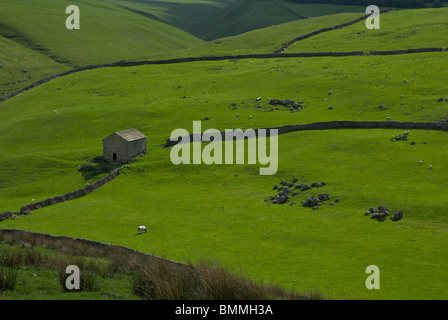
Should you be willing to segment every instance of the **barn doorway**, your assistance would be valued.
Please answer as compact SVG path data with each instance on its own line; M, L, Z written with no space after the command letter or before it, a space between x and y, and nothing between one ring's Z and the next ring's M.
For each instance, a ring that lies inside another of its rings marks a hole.
M117 153L113 153L113 160L116 161L117 159Z

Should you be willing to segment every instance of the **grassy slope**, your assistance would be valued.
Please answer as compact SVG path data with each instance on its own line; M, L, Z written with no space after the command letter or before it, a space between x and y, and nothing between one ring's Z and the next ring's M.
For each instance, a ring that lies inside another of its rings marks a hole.
M214 39L238 34L252 30L300 19L295 15L284 8L280 7L270 0L239 0L226 7L219 13L193 26L189 30L195 34L200 34L207 39Z
M332 15L294 21L257 30L253 30L245 33L234 36L217 39L188 49L175 50L166 54L155 54L143 58L143 60L150 60L198 56L205 56L232 55L255 53L271 53L279 48L285 43L296 37L307 34L316 30L344 23L355 19L365 14L362 13L343 13Z
M316 288L334 298L447 298L444 282L447 273L445 196L447 168L442 159L447 138L446 133L413 130L410 137L418 144L389 142L400 130L336 131L293 133L280 137L279 172L274 176L258 176L258 165L222 166L173 166L169 159L169 149L159 148L174 128L191 129L192 121L208 116L212 118L204 126L220 129L258 127L331 120L385 120L389 115L395 120L424 121L446 119L448 103L436 103L437 98L445 94L443 74L433 77L446 63L445 53L392 57L356 57L348 59L297 59L211 62L125 68L111 68L80 73L52 81L2 104L4 124L0 130L3 168L0 201L2 209L16 210L32 198L38 200L82 186L85 182L76 169L83 161L101 153L101 139L116 130L134 127L149 135L149 154L127 169L123 175L88 197L39 210L29 216L2 222L0 226L79 237L120 244L178 260L208 256L246 271L251 275L299 290ZM303 182L327 181L328 187L300 194L295 201L299 203L308 195L325 191L343 200L333 207L326 205L315 211L296 206L268 206L263 200L273 193L271 185L296 176ZM311 100L302 112L292 114L287 110L273 112L257 108L250 100L262 95L264 107L268 97ZM362 215L367 208L384 204L393 210L404 209L405 219L397 223L373 221ZM382 271L382 290L372 292L365 289L365 267L376 263ZM144 237L134 237L137 224L146 224L150 231ZM375 108L380 103L389 106L385 112ZM238 111L229 107L231 102L238 102ZM404 85L403 78L416 80ZM386 74L394 66L395 75ZM60 111L57 117L51 110L56 108ZM418 167L418 160L423 160L425 166ZM430 162L436 169L426 170Z
M1 25L0 34L4 36L8 35L17 37L17 41L30 47L40 49L46 55L58 61L62 61L72 66L76 66L117 61L154 53L168 51L200 44L201 40L169 25L129 11L107 1L82 0L76 3L80 9L81 25L80 30L66 30L65 21L68 16L64 11L68 4L47 0L40 1L38 5L29 0L22 1L2 0L0 13Z
M197 0L193 1L177 0L166 1L162 0L114 0L115 3L133 10L137 10L142 14L149 14L154 16L168 24L187 31L192 26L219 12L225 7L235 0Z
M12 291L6 290L0 292L0 300L112 300L135 300L140 299L138 296L131 294L131 286L129 274L125 274L106 272L108 265L112 262L101 257L93 258L88 258L82 254L72 255L62 254L54 248L50 249L43 246L17 245L13 245L0 242L0 256L3 260L0 267L7 275L10 265L6 268L7 262L15 255L15 261L11 268L17 273L15 289ZM82 273L85 267L95 271L93 290L72 292L62 290L62 285L59 276L60 268L59 263L64 267L64 262L78 263ZM101 276L99 272L102 269L105 271Z
M316 36L297 43L286 50L285 53L302 52L343 51L362 50L366 51L377 50L391 50L426 47L447 47L448 43L447 39L440 35L448 33L448 8L442 8L438 9L403 10L390 12L380 16L380 30L368 30L364 23L359 23L349 27Z
M286 6L296 12L305 17L315 17L328 15L332 15L340 13L364 13L366 8L365 6L344 5L324 4L303 4L295 3L283 0L278 0L278 4L279 3Z
M45 56L38 52L32 50L19 44L12 40L0 36L0 64L1 68L0 75L0 95L5 95L13 92L21 88L30 84L35 81L44 77L63 72L69 69L69 67L58 63Z

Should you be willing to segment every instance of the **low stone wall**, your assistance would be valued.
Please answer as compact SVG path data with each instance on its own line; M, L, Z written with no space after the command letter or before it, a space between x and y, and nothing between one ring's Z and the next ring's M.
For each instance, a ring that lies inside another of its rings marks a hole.
M13 212L8 211L4 211L6 212L0 213L0 221L1 221L11 218L13 214L11 213Z
M418 53L431 52L435 52L446 51L446 48L416 48L414 49L397 50L381 51L371 51L370 54L373 55L388 55L405 54Z
M182 266L186 266L182 263L171 260L148 254L126 247L119 245L114 245L86 239L80 238L74 238L66 236L56 236L48 234L39 233L22 230L14 229L0 229L0 239L6 236L12 237L17 241L26 241L32 243L39 244L45 241L48 244L57 244L64 241L82 244L94 249L102 250L105 249L117 249L122 250L130 254L134 254L144 256L152 259L156 259L161 260Z
M414 129L435 130L448 131L448 122L409 122L387 121L330 121L328 122L319 122L306 124L288 125L270 128L261 128L267 130L266 135L269 136L269 130L274 129L278 130L278 134L281 134L298 131L315 130L349 129L403 129L405 130ZM182 141L182 137L177 140L172 141L168 138L163 147L171 147ZM189 141L193 141L195 134L189 134ZM223 142L225 138L225 133L220 131ZM202 140L202 136L196 136L196 140ZM254 129L257 137L259 129Z
M120 169L114 169L114 171L97 181L91 184L87 185L83 188L74 191L60 196L56 196L37 202L31 204L25 205L21 207L20 212L15 213L19 215L24 215L28 214L33 210L34 210L67 201L76 199L85 196L90 193L106 184L120 174ZM0 214L0 221L2 221L12 217L13 213L7 211Z

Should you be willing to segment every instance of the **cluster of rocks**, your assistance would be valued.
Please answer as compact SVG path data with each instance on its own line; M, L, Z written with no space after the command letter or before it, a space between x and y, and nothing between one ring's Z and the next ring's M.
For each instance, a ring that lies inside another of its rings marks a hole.
M377 210L375 207L371 207L368 211L366 211L364 215L367 216L371 216L371 219L383 220L388 216L390 215L390 211L386 206L380 205ZM397 212L393 214L394 215L389 218L393 221L397 221L403 218L403 214L402 210L398 210Z
M282 100L278 99L270 99L269 102L270 105L276 106L280 105L293 109L297 110L301 110L303 107L303 105L304 101L298 101L296 102L289 99Z
M324 204L326 200L327 201L331 199L330 195L326 193L321 193L323 194L319 194L317 198L316 197L312 195L307 197L305 201L301 203L303 207L308 207L313 209L314 210L318 209L320 205ZM340 199L336 198L334 202L336 203L340 202ZM330 201L329 205L334 205L334 203Z
M290 182L283 180L278 184L274 185L273 190L277 190L278 194L269 198L272 203L279 204L283 204L289 202L290 197L298 195L299 191L303 192L311 189L325 186L327 184L324 182L318 183L316 182L311 184L311 185L303 183L297 183L298 179L295 178ZM310 196L301 204L305 207L314 207L318 208L318 206L331 198L329 194L323 193L316 198L314 196ZM294 201L289 204L292 205L297 204ZM339 203L339 198L334 201ZM334 205L331 202L330 205Z
M403 134L396 136L392 138L391 139L392 142L401 141L407 141L409 133L409 131L405 131L404 133L403 131Z

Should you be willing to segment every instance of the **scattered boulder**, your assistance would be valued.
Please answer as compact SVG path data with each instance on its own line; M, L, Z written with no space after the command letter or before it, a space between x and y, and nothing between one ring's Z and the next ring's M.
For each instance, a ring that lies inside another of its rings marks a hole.
M331 197L330 195L326 193L323 193L318 195L318 199L321 201L326 201L332 198Z
M388 215L390 211L389 210L386 206L384 206L380 205L379 207L378 205L378 211L380 214L384 214Z
M400 210L398 210L391 218L392 221L398 221L403 218L403 212Z
M380 218L380 214L378 213L372 213L371 219L379 219Z
M396 137L392 138L391 139L392 142L399 141L407 141L408 137L409 131L405 131L404 133L403 131L403 134L395 136Z
M270 99L269 102L270 105L276 106L280 105L293 109L299 110L303 108L304 107L300 104L304 102L302 101L300 101L296 102L292 100L288 99L281 100L279 99Z
M281 180L279 184L275 184L271 190L277 190L278 194L274 196L270 196L269 199L264 200L266 201L271 201L272 203L281 204L285 203L289 201L289 196L297 196L300 191L305 191L310 189L313 187L321 187L326 185L326 182L317 183L313 183L312 186L303 183L299 183L295 184L298 180L298 178L293 178L291 182L285 180ZM317 196L319 197L310 196L311 198L305 201L305 206L312 207L317 206L332 198L328 193L322 193Z
M372 207L367 211L363 215L367 216L371 215L371 219L380 219L382 222L390 214L390 210L385 206L381 205L377 209L373 207ZM392 221L396 221L400 220L403 216L403 214L401 210L399 210L390 218Z
M326 185L326 183L324 182L319 183L315 182L316 183L312 183L311 186L312 187L322 187Z
M289 196L286 194L284 193L280 193L275 196L269 198L272 200L272 203L283 204L289 201Z
M303 191L305 191L311 189L311 188L308 184L304 184L302 185L300 190Z
M303 203L302 206L305 207L311 207L313 208L319 205L319 200L315 198L315 197L311 195L310 197L309 195Z

